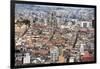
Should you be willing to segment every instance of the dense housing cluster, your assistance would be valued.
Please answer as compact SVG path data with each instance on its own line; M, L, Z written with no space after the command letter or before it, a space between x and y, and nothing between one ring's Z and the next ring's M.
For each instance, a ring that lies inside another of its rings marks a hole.
M19 4L18 3L15 7L15 61L16 65L33 64L41 64L60 63L64 63L83 62L87 62L94 61L94 39L95 34L94 33L95 29L94 28L95 23L94 16L94 9L90 8L85 8L67 7L62 8L64 7L51 6L29 5L23 4L25 5ZM87 12L88 11L90 12Z

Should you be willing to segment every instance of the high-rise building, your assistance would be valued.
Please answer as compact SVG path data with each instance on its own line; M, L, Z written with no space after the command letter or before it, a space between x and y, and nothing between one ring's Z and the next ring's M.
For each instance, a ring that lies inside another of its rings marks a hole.
M52 47L50 50L51 62L52 63L56 63L56 60L58 60L59 52L58 48L56 47Z

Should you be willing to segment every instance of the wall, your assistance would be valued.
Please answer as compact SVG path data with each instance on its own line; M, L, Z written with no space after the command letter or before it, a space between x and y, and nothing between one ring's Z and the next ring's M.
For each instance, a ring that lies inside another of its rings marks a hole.
M10 13L9 15L10 11L10 0L0 0L0 56L1 54L0 59L0 69L9 69L10 63ZM40 67L36 69L51 69L51 68L54 69L56 68L57 69L98 69L100 64L100 59L99 61L100 57L100 53L99 55L100 49L99 51L100 47L99 45L100 45L99 39L100 41L100 31L99 33L100 26L99 28L100 22L100 18L99 20L100 16L100 0L30 0L33 1L37 1L50 2L65 3L80 4L86 4L93 5L97 5L97 24L98 22L97 27L97 36L98 34L97 38L98 36L97 41L97 53L98 51L97 56L97 64L89 64L85 65L87 64L81 65L77 65L63 66L48 67L44 67L40 68ZM28 67L27 69L29 69ZM37 68L33 68L35 69Z

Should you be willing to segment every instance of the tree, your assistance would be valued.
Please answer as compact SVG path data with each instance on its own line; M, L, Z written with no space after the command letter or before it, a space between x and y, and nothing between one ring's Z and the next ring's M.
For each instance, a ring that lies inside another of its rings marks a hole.
M79 35L78 32L77 32L75 40L73 46L74 49L76 44L77 43L78 35Z

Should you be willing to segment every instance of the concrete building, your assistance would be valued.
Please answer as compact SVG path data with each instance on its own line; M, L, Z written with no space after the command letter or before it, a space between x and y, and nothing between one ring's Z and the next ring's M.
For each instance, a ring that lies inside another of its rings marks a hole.
M59 51L57 47L52 47L50 50L51 62L51 63L55 63L56 61L57 59L58 61Z
M80 27L85 28L92 28L92 21L80 21L79 24L80 22Z
M81 44L80 47L80 54L83 55L84 55L84 45L86 44Z
M23 60L23 64L31 63L30 62L30 53L26 53Z

